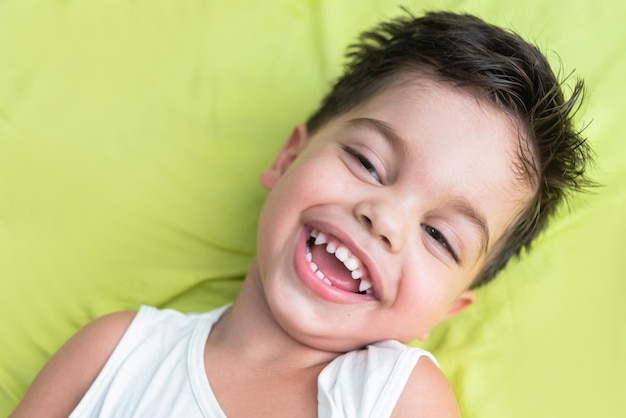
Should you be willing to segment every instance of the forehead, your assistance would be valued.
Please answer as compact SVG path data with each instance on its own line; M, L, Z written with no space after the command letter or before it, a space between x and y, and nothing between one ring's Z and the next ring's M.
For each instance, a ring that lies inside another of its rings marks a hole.
M458 88L447 82L439 81L431 76L396 80L365 103L338 118L338 126L349 131L355 131L375 144L381 142L382 149L397 154L397 161L401 160L402 178L408 179L417 187L434 191L433 198L452 201L465 200L483 214L493 243L500 237L530 201L533 192L531 184L520 172L520 153L523 137L514 119L467 89ZM392 134L385 134L385 128Z

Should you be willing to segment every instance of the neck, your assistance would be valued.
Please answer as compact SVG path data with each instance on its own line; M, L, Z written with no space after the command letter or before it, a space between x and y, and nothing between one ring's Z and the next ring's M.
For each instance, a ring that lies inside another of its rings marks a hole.
M317 349L295 339L285 331L275 319L265 300L256 265L254 263L242 285L236 301L215 325L209 336L207 347L238 359L240 362L263 369L281 370L314 368L323 367L340 354Z

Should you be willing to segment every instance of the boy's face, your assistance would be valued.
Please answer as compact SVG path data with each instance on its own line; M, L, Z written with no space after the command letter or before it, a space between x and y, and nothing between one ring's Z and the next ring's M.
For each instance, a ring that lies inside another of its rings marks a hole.
M460 312L474 301L474 293L468 289L498 240L531 198L532 189L516 176L518 132L506 115L463 91L424 77L416 81L391 86L361 106L331 121L310 138L303 126L298 125L273 164L261 177L262 185L271 190L260 219L257 264L264 297L278 323L296 339L319 348L336 351L347 351L384 338L405 341L426 336L437 323Z

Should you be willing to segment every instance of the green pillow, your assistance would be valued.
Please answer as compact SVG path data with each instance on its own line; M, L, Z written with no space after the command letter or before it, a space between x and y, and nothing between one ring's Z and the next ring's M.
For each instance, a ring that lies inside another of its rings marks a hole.
M41 366L71 334L91 319L108 312L147 304L189 311L208 310L232 300L254 254L257 215L265 195L257 180L295 124L306 119L341 69L343 51L358 33L381 19L399 14L399 2L388 0L214 2L207 0L164 1L6 0L0 3L0 312L2 336L0 347L0 416L6 415L16 404ZM625 258L626 159L621 102L626 95L624 46L626 33L620 30L626 2L582 3L535 0L515 4L494 0L440 1L405 1L416 12L442 7L473 13L516 30L545 49L558 51L564 63L563 73L574 69L587 80L591 98L580 121L593 121L587 131L598 152L597 178L605 186L573 202L571 215L565 210L522 262L514 262L496 282L481 291L478 305L438 328L425 346L436 354L456 391L464 417L615 417L624 411L626 335L624 327Z

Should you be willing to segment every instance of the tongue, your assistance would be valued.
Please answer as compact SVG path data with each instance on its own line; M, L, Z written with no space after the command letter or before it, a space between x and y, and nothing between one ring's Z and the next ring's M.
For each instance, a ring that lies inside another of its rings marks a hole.
M352 279L350 272L334 255L327 252L324 245L313 245L311 249L313 262L317 265L319 270L331 281L332 285L342 290L349 292L358 293L360 280L356 280Z

